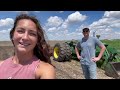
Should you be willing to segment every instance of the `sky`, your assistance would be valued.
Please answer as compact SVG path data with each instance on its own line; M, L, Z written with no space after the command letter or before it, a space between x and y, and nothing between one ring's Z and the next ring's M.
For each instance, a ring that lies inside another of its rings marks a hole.
M82 30L82 29L86 27L90 28L90 36L93 36L93 32L95 32L95 35L100 35L100 39L120 39L120 11L0 11L0 41L8 41L10 40L9 35L9 33L11 29L13 26L14 21L15 17L21 13L25 13L36 16L40 23L43 29L44 30L48 40L71 40L73 39L78 40L82 38L83 37Z

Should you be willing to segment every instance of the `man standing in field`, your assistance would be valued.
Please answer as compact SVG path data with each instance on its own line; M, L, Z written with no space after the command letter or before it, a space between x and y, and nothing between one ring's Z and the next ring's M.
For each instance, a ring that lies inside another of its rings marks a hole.
M97 68L96 62L100 60L106 48L102 42L96 38L94 37L90 37L89 35L90 31L89 28L84 28L83 30L83 34L84 36L78 43L75 48L76 53L77 57L80 61L84 76L86 79L97 79L97 75L96 72L97 74L96 66ZM101 49L99 55L97 57L95 56L96 46L99 46ZM79 49L81 49L81 53L79 53Z

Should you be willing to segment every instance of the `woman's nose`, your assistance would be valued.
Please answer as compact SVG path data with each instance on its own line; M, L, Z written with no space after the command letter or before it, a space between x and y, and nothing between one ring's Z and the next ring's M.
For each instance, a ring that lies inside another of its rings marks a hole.
M24 40L29 39L29 36L27 32L25 32L22 37L22 39L26 39Z

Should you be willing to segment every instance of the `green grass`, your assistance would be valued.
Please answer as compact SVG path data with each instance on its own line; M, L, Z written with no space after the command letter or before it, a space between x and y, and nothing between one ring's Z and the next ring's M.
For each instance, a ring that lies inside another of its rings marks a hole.
M108 44L108 46L114 48L118 50L120 50L120 39L116 39L114 40L101 40L102 42Z

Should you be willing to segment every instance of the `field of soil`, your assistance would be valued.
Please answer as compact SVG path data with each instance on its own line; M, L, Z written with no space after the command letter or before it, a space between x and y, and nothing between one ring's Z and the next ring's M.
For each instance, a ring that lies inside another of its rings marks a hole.
M84 79L81 67L79 61L73 60L64 62L60 62L54 61L52 56L51 55L51 60L53 65L55 66L56 72L56 79ZM13 47L11 42L0 42L0 60L3 60L13 55L14 52ZM106 75L104 70L97 68L97 75L98 79L115 79L111 77L109 77ZM57 42L61 43L65 41L49 41L50 46L53 47L54 47L55 43L59 43Z

